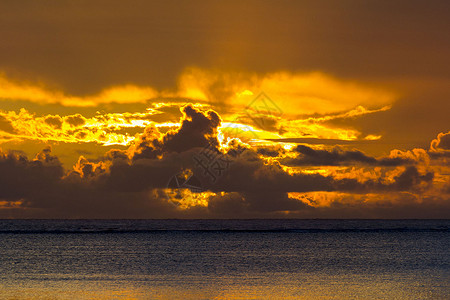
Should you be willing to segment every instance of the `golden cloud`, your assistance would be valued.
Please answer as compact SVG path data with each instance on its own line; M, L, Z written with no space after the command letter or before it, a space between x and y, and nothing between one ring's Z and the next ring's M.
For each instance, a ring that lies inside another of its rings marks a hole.
M181 74L176 95L222 105L226 104L238 111L243 107L247 107L258 93L263 92L273 100L285 115L327 114L352 110L360 105L359 112L367 107L371 109L380 109L388 106L394 102L397 96L395 93L352 81L343 81L320 72L306 73L295 73L284 71L265 74L238 72L225 72L214 70L207 70L196 68L190 68Z
M0 74L0 99L7 100L21 100L39 103L58 104L65 106L86 107L94 107L100 104L113 103L147 103L150 99L171 98L184 98L219 106L226 106L230 109L237 111L247 106L259 92L265 91L286 115L325 114L348 111L360 106L372 109L379 109L393 103L396 97L393 92L362 84L352 81L343 81L320 72L306 73L293 73L285 71L263 74L239 72L228 72L195 68L188 68L180 75L177 87L171 90L158 90L150 86L141 86L130 84L109 87L93 95L84 96L68 95L62 91L50 89L42 84L18 81L7 78L4 74Z
M0 99L13 101L20 100L33 102L41 104L59 104L64 106L87 107L93 107L100 104L111 103L144 103L149 99L155 98L158 94L152 87L144 87L133 85L127 85L117 86L105 89L97 94L83 97L70 95L65 94L63 91L50 89L42 84L18 81L7 78L4 74L0 74Z
M57 141L67 143L84 143L93 142L103 145L128 145L134 140L135 136L126 131L131 128L144 128L155 123L147 118L155 112L150 110L145 113L112 113L94 116L90 118L86 118L79 114L65 116L53 115L49 115L38 117L34 114L22 108L18 113L13 111L5 112L0 112L0 118L5 119L14 131L7 132L0 128L0 131L5 138L13 139L51 141ZM177 124L168 124L162 123L157 126L177 126Z

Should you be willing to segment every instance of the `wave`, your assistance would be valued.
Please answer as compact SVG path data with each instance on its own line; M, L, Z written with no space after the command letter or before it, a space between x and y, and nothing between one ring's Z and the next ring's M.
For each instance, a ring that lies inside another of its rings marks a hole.
M293 220L288 220L0 220L0 234L76 234L145 233L175 233L179 232L216 233L317 233L395 233L422 232L450 232L450 220Z
M122 229L94 229L90 230L78 229L63 230L55 229L41 230L25 229L17 230L13 229L9 230L0 230L0 234L113 234L128 234L157 233L239 233L309 233L411 233L434 232L450 232L450 228L372 228L370 229L136 229L132 230Z

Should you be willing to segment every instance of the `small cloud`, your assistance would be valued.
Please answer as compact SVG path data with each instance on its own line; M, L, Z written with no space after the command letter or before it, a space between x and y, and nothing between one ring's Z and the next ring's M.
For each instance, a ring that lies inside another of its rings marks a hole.
M372 141L381 139L382 137L382 135L366 135L368 136L364 137L364 140L372 140Z
M446 151L450 150L450 131L446 133L439 133L436 139L432 140L430 147L430 150L435 151Z
M52 126L57 129L61 129L62 128L63 120L60 116L55 116L49 115L51 116L47 116L44 120L48 125Z
M86 123L86 119L81 115L79 114L74 115L68 116L64 118L65 122L69 124L74 127L76 127L84 125Z

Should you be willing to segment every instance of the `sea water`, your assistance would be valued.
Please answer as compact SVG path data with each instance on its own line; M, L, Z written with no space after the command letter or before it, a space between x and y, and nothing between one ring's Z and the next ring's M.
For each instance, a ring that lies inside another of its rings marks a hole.
M450 299L450 220L0 220L0 299L210 299L369 299Z

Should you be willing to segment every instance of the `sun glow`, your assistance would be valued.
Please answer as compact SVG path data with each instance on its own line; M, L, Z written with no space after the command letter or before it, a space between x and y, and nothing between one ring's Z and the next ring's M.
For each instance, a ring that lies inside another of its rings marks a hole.
M175 204L181 209L185 210L196 206L201 207L207 207L209 202L210 198L217 194L209 191L195 192L188 188L179 188L171 189L173 188L168 188L163 190L167 196L169 201Z

